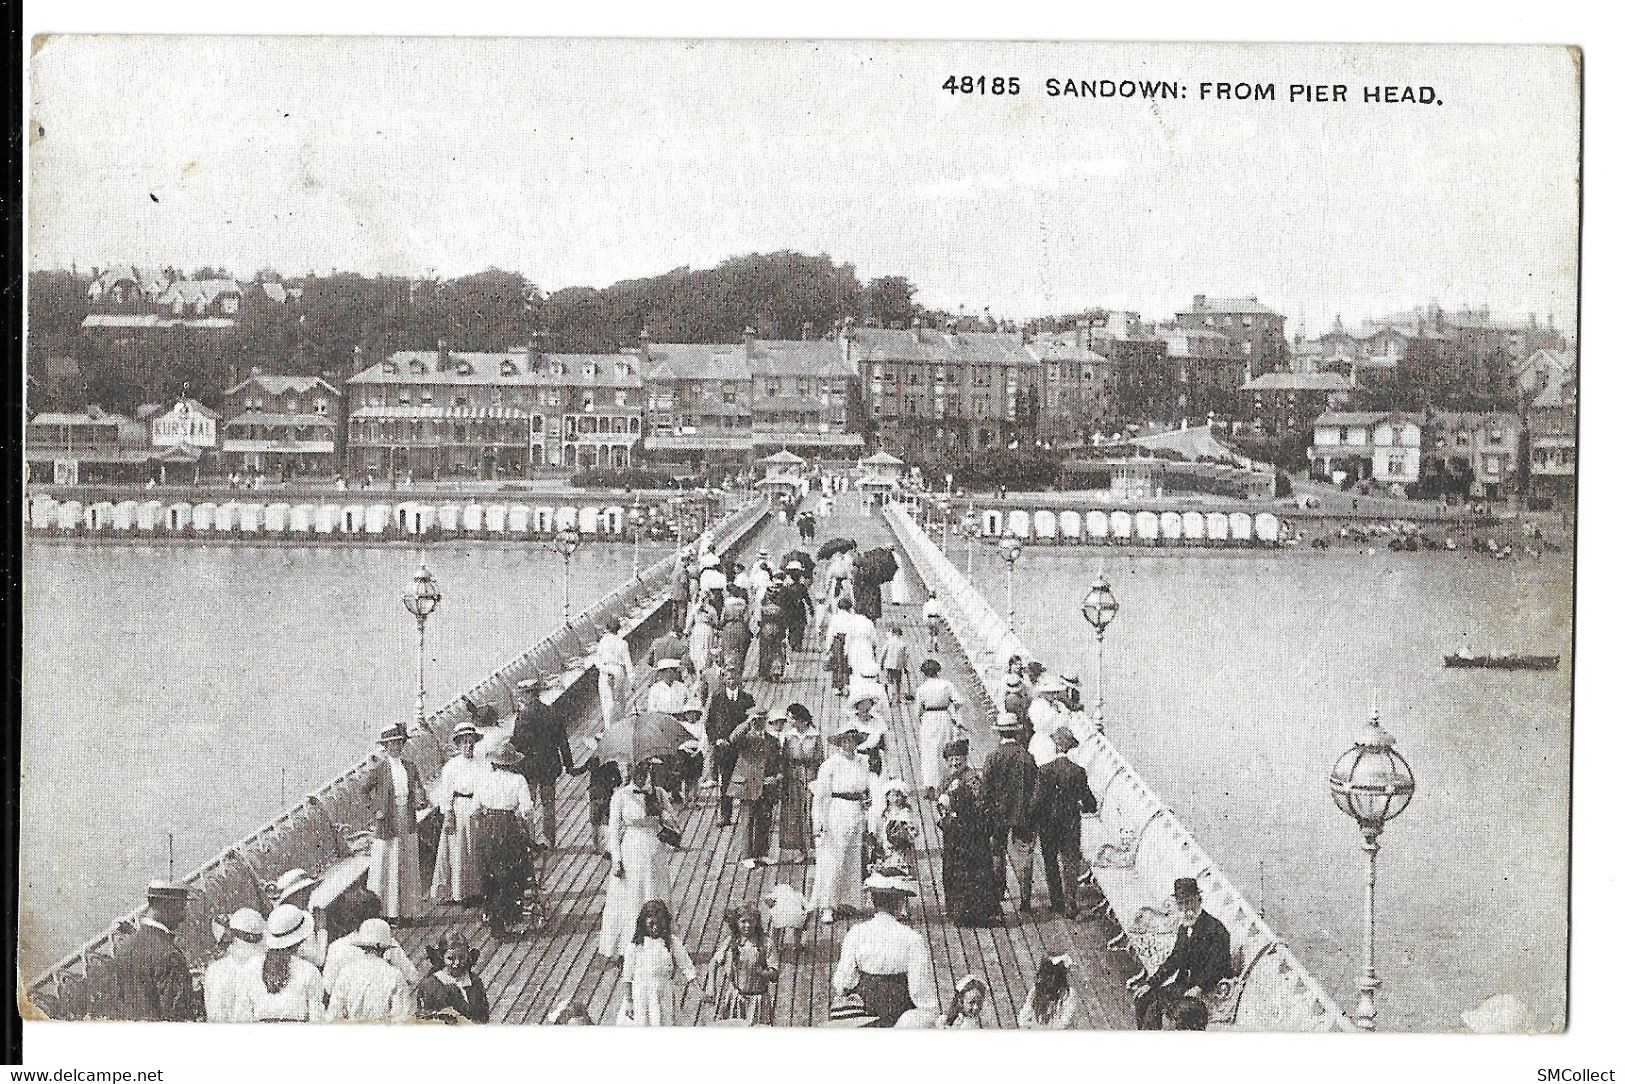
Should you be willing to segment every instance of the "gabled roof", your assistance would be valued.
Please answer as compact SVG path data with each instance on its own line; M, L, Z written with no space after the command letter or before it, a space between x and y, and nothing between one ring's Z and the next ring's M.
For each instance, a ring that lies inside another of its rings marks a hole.
M753 376L805 377L850 379L859 376L857 365L845 359L840 343L831 340L812 339L808 340L756 340L750 345L746 365Z
M778 452L762 458L760 462L771 465L802 465L806 463L805 459L785 449Z
M1242 391L1305 391L1332 392L1349 390L1351 386L1348 377L1334 372L1267 372L1254 377L1243 384Z
M1237 314L1262 314L1276 316L1282 315L1260 303L1257 297L1229 298L1205 297L1201 306L1196 306L1194 298L1192 306L1178 310L1176 315Z
M1387 420L1401 421L1421 426L1425 420L1422 416L1404 412L1341 412L1327 411L1314 420L1315 426L1369 426Z
M183 404L191 411L217 421L221 418L220 414L191 397L185 397L169 405L145 404L140 409L144 410L146 406L154 406L158 408L145 416L150 418L158 414L166 414L170 412L177 406Z
M1572 368L1577 362L1576 352L1572 350L1541 349L1528 356L1518 367L1520 373L1539 367L1567 370Z
M335 395L339 394L337 389L320 377L291 375L267 374L256 374L227 389L223 394L232 395L252 385L257 386L269 395L283 395L289 391L302 392L309 391L319 385Z
M1532 401L1532 407L1543 409L1565 409L1573 406L1573 397L1575 390L1575 375L1572 368L1567 370L1554 373L1546 388Z
M347 379L348 384L579 387L630 389L642 387L635 355L561 354L538 354L539 371L531 372L531 357L527 351L495 352L451 352L449 368L438 372L439 356L438 351L396 351L386 361L396 367L394 372L387 371L385 362L380 362ZM553 365L563 366L563 375L552 374ZM626 375L617 375L616 366L626 366ZM412 363L416 361L423 372L412 372ZM511 371L504 373L504 362Z
M233 279L214 279L194 280L178 279L159 295L158 304L170 304L177 298L186 303L192 303L200 300L211 304L219 295L227 293L241 293L241 286Z
M883 450L879 450L873 454L858 461L860 465L887 466L903 466L905 461Z
M925 328L916 330L867 328L855 328L849 334L857 353L866 360L882 361L966 362L978 364L1030 366L1040 364L1026 349L1017 333L972 331L952 333Z
M747 381L751 379L751 371L745 360L743 344L652 344L648 346L650 360L644 369L645 380L692 380Z

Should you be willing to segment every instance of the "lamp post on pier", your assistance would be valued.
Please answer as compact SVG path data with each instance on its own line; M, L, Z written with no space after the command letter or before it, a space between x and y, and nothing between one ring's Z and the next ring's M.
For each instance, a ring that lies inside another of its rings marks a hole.
M631 532L633 545L632 556L632 580L637 580L640 570L640 538L645 520L645 509L639 504L634 504L629 512L628 519L629 528Z
M1015 565L1021 556L1022 548L1019 542L1013 538L1004 538L1000 544L1000 554L1006 563L1006 605L1009 627L1014 633L1016 624L1015 610L1013 596L1013 573Z
M1086 621L1095 629L1097 644L1096 660L1097 696L1094 721L1097 728L1104 731L1103 662L1103 642L1106 628L1116 616L1120 607L1101 567L1081 606Z
M554 548L563 559L562 606L564 620L568 624L570 613L570 561L580 544L580 533L572 528L566 528L558 533L554 540Z
M1357 822L1362 837L1361 847L1366 856L1364 972L1359 985L1359 999L1354 1015L1357 1026L1368 1031L1375 1029L1376 994L1381 985L1375 966L1375 896L1379 838L1387 822L1398 816L1407 807L1415 793L1415 778L1408 764L1395 748L1393 737L1382 728L1376 707L1357 736L1354 745L1339 758L1330 772L1331 795L1338 808Z
M417 672L416 713L417 727L420 732L426 728L425 689L425 638L427 621L441 600L441 595L424 559L413 578L413 590L401 596L404 606L417 622Z

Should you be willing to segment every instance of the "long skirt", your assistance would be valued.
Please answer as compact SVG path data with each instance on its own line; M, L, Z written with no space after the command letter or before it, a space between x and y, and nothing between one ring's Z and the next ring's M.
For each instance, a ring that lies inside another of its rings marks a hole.
M654 899L671 901L672 889L667 851L651 828L629 828L624 831L620 846L624 877L610 876L607 881L606 898L599 941L599 952L606 957L621 957L634 932L638 915L645 903Z
M834 638L831 647L829 660L827 667L832 675L832 681L836 689L845 689L850 681L851 671L845 646L846 634L837 634Z
M921 785L939 792L943 785L946 770L942 751L947 742L953 739L955 728L951 714L946 710L928 710L923 713L919 731L920 777Z
M812 825L812 796L807 782L791 776L788 784L783 790L780 823L780 849L799 851L804 853L812 849L814 839Z
M381 899L384 917L391 920L416 917L420 912L422 889L417 832L399 833L392 839L373 839L367 888Z
M864 815L860 803L834 798L829 805L829 821L815 848L815 876L812 897L813 906L820 909L848 908L854 910L862 909Z
M909 990L907 973L887 974L872 974L859 970L857 995L862 999L866 1013L877 1018L875 1027L894 1027L902 1015L915 1007Z
M474 820L475 802L470 798L457 797L453 805L454 829L441 835L430 893L439 902L463 902L479 896L483 890L479 865Z
M987 833L981 825L946 827L943 833L942 881L945 909L951 921L961 924L981 924L1000 915L1003 892L1000 869L996 864Z
M479 815L477 825L477 846L483 860L487 922L492 930L505 930L518 919L522 906L523 894L531 880L531 865L524 823L517 814L487 810Z
M717 997L714 1013L714 1020L740 1023L746 1025L772 1025L774 1017L773 991L771 987L762 993L752 994L743 993L728 981Z

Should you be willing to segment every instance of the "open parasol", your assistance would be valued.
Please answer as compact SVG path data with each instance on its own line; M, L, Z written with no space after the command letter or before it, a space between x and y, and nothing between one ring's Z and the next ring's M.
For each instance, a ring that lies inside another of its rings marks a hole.
M819 560L826 560L838 553L857 549L857 543L854 539L837 537L829 539L820 546L817 555Z
M612 760L634 765L654 756L668 757L674 755L682 744L692 739L692 734L680 721L670 714L655 712L640 712L622 718L606 727L594 752L603 761Z

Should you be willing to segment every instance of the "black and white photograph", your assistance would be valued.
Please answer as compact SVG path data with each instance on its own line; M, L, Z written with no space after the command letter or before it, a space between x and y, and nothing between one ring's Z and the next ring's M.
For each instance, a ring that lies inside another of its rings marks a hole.
M1570 868L1578 473L1581 52L1572 46L44 34L28 47L18 1011L95 1036L104 1023L274 1024L1562 1034L1570 1025Z

